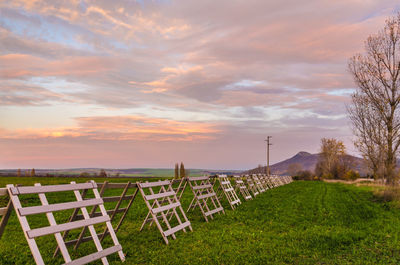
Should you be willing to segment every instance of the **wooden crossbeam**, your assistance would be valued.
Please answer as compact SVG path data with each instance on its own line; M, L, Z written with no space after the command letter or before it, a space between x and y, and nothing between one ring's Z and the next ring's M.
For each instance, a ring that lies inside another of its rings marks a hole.
M142 225L140 230L142 230L145 224L151 220L150 226L154 222L159 230L166 244L170 243L167 236L171 236L173 239L177 239L175 233L182 230L186 233L186 227L193 231L190 223L185 214L176 193L176 190L182 192L180 188L182 183L175 189L172 187L172 183L169 181L157 181L155 182L147 182L143 183L137 182L137 185L149 211ZM172 227L171 220L174 216L179 225ZM164 229L163 223L168 228Z
M93 181L84 184L77 184L73 181L71 184L55 185L48 186L42 186L38 183L33 186L23 187L16 187L11 184L6 186L9 193L18 218L34 259L37 264L45 264L36 243L35 238L52 234L56 237L58 248L61 252L66 264L83 264L100 259L103 264L108 264L107 256L117 252L121 260L124 261L125 257L111 224L110 219L106 212L95 182ZM88 227L98 252L73 260L72 260L69 254L66 243L61 233L63 232L82 227ZM79 209L85 219L81 220L58 224L53 214L56 211L66 211L64 210ZM114 246L110 248L103 249L94 227L97 223L105 223L111 236ZM47 192L73 192L77 201L63 203L49 204L46 195ZM38 215L41 214L46 214L50 226L47 226L31 229L28 222L27 217L33 215ZM38 206L22 207L19 197L22 194L38 194L41 204ZM102 215L97 217L90 217L86 208L88 206L96 206L100 208ZM79 190L81 189L92 190L95 196L94 199L84 201Z
M209 176L204 176L200 177L188 177L189 187L190 185L194 197L191 202L187 210L194 210L198 206L200 209L204 218L208 223L208 216L212 219L214 214L218 213L219 215L221 213L225 214L224 210L213 188L213 185L211 184Z

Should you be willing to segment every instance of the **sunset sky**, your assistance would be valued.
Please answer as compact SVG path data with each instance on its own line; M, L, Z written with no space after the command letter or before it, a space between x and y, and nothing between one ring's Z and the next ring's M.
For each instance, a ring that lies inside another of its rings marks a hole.
M265 163L266 146L264 140L268 134L272 136L271 163L288 158L300 151L318 152L321 137L334 137L344 141L350 153L357 154L352 143L352 133L346 115L346 105L355 86L347 68L348 58L358 52L362 52L366 38L383 27L385 19L400 10L399 1L377 0L355 0L215 1L108 1L16 1L0 1L0 168L59 168L82 167L120 168L143 167L173 167L174 163L184 161L186 168L232 169L249 169Z

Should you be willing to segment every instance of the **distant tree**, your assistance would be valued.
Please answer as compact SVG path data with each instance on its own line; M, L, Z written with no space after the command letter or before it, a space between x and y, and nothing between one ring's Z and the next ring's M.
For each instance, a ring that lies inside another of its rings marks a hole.
M174 175L174 179L179 179L179 164L177 163L175 164Z
M79 176L80 177L90 177L90 173L86 172L81 172Z
M33 167L30 174L31 177L34 177L35 175L35 170Z
M397 181L396 166L396 157L400 144L400 12L396 17L392 17L386 20L384 28L375 35L370 35L365 43L365 53L356 55L351 58L349 62L349 69L358 87L357 91L352 95L352 103L349 108L349 115L352 122L353 128L358 141L357 147L368 161L367 165L369 165L375 175L380 175L380 169L383 163L383 175L386 179L388 184L394 185Z
M17 172L17 177L21 177L21 169L18 169Z
M104 169L101 169L99 175L99 177L107 177L107 173L106 172Z
M323 138L321 141L321 152L316 166L315 171L318 177L333 178L339 178L343 174L344 174L343 170L345 170L345 154L346 156L345 147L343 142L332 138L331 139Z
M120 172L116 172L118 173L115 173L115 177L120 177Z
M289 165L287 169L287 174L291 175L289 176L294 176L298 174L298 172L302 171L303 169L302 165L299 163L293 163Z
M180 169L180 177L181 179L186 177L186 173L183 162L181 162Z

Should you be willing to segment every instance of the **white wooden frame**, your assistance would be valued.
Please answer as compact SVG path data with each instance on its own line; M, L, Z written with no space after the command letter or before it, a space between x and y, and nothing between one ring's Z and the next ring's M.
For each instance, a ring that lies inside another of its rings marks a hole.
M208 222L208 216L212 219L214 218L213 215L217 213L220 214L221 212L225 214L224 208L222 206L218 198L216 193L214 191L213 186L210 181L210 176L203 176L201 177L188 177L188 181L194 196L187 210L194 210L196 206L199 206L205 220Z
M252 200L253 198L250 193L243 180L242 181L242 177L240 176L234 175L236 176L233 176L235 183L235 190L240 192L240 193L245 200Z
M111 223L103 204L103 201L97 189L97 185L93 180L88 183L84 183L76 184L74 181L69 184L41 186L38 182L35 186L17 187L11 184L7 185L7 188L16 213L36 264L43 265L44 262L34 238L46 235L54 234L56 240L66 264L86 264L96 260L101 259L103 264L108 264L107 256L117 252L121 260L124 261L125 257L114 231ZM98 252L73 260L71 258L63 238L61 232L69 230L81 228L88 227ZM80 208L84 218L83 220L59 224L58 225L52 212L73 209ZM73 191L77 201L53 204L49 204L47 200L46 193L57 192L66 192ZM105 223L110 233L114 245L104 250L97 235L94 224ZM27 216L37 214L46 214L50 226L31 229L28 222ZM38 194L41 204L37 206L23 207L18 196L26 194ZM86 207L95 205L99 207L101 211L101 216L91 218ZM79 190L91 189L95 195L95 199L83 200Z
M221 198L224 194L232 209L233 210L235 210L236 207L241 204L241 202L234 189L231 184L230 180L228 179L227 175L218 175L219 188L221 191Z
M0 223L0 239L1 239L3 234L9 218L11 214L13 208L12 203L10 198L9 200L6 207L4 207L0 208L0 218L1 216ZM8 196L7 188L0 188L0 196Z
M100 189L100 195L103 200L108 215L110 215L110 220L111 224L114 220L117 220L117 224L114 228L115 233L118 232L129 210L138 193L138 191L136 183L132 183L129 181L126 183L109 183L108 181L104 181L104 183L96 183L98 188ZM66 246L74 245L75 251L81 243L87 242L93 240L92 236L85 236L88 227L84 227L81 232L78 238L70 240L65 242ZM79 209L75 209L70 218L68 222L85 219L83 215L79 213ZM96 204L91 210L89 214L90 218L96 217L102 215L101 210ZM122 189L122 193L118 196L104 196L105 191L113 189ZM100 237L100 242L102 242L106 236L110 234L107 226L102 233L98 234L99 239ZM88 189L84 189L81 193L82 198L85 200L90 199L87 196ZM117 204L111 209L107 209L108 203L112 203L117 201ZM69 230L63 232L63 239L65 240L69 234ZM122 201L128 201L128 204L125 208L121 208ZM60 250L58 246L55 251L53 256L57 255ZM133 193L129 194L127 193L132 189L134 189ZM119 214L122 213L119 219L117 218L117 214Z
M259 195L259 192L256 186L255 185L254 181L250 175L245 175L244 178L245 179L249 189L251 191L253 195L253 197L257 197L255 196Z
M185 178L181 178L183 179L175 179L171 180L171 185L173 189L176 193L178 200L180 201L183 194L187 185L187 179ZM150 211L149 211L141 226L139 231L142 231L144 227L147 223L150 223L150 227L154 222L153 223L153 218ZM173 211L168 211L164 214L169 218L170 221L173 217ZM162 219L162 217L160 214L157 218ZM176 187L172 186L176 184L178 184L178 186ZM164 203L166 201L161 201L161 203ZM163 199L166 200L168 199Z
M265 192L265 190L261 182L256 174L253 174L252 177L254 181L256 187L259 191L261 193Z
M176 239L175 233L182 230L186 233L186 227L193 231L190 221L187 218L185 213L169 180L164 181L148 182L142 183L138 182L137 185L152 217L152 219L156 224L166 244L169 244L168 237L169 235L174 239ZM178 225L173 228L170 223L171 219L167 218L170 212L174 214L171 216L176 218ZM168 229L164 229L158 218L158 213L162 218L162 220ZM145 223L148 217L147 216L144 223ZM155 191L152 189L159 189ZM182 223L181 216L183 220Z

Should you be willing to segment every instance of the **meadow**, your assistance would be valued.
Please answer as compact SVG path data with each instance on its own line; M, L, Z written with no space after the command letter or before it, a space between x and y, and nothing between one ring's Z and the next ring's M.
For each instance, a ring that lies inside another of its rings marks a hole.
M115 253L108 259L114 264L400 264L399 228L400 224L400 210L375 198L371 187L360 187L337 183L313 182L298 181L270 190L258 196L254 200L245 202L235 211L229 210L227 202L223 199L226 215L217 215L215 219L206 224L198 209L187 214L194 231L185 233L179 232L176 240L171 240L169 246L165 245L159 232L155 226L147 227L140 233L139 228L148 211L140 195L134 202L125 222L117 235L126 255L126 263L121 263ZM10 221L0 242L0 264L35 264L32 257L15 214L11 215ZM51 259L56 243L52 235L38 239L38 245L47 264L62 264L62 258ZM34 184L38 179L26 178L0 178L0 187L7 183ZM83 257L89 251L94 251L93 243L83 243L77 251L69 251ZM41 184L68 183L72 179L54 178L40 179ZM192 197L191 192L188 187L181 201L186 211ZM55 194L48 200L54 202L62 199L59 195ZM68 214L57 215L56 219L68 219ZM38 219L33 221L32 227L44 221ZM113 182L126 182L128 179L112 179ZM29 204L32 198L25 197L25 203ZM82 183L87 180L76 179ZM111 243L108 238L105 243ZM5 204L2 200L0 206Z

